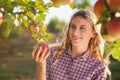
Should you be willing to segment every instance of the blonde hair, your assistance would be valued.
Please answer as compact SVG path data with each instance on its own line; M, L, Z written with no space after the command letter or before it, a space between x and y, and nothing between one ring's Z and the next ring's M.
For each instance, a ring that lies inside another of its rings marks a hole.
M76 17L80 16L81 17L88 20L90 22L91 26L93 29L93 30L96 34L96 36L90 40L88 47L88 49L94 57L102 61L103 61L102 54L104 50L103 51L104 47L104 42L101 36L100 35L100 30L99 26L96 26L96 19L97 19L93 12L89 10L85 9L81 10L75 13L72 17L70 21L66 35L67 35L65 40L62 42L61 46L59 46L59 48L54 54L54 55L56 59L56 62L62 54L64 50L70 47L71 46L72 46L69 36L69 27L73 18Z

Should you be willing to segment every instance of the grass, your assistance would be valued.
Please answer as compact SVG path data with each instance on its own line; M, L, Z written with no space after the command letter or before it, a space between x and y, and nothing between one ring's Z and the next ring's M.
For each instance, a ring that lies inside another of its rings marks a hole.
M1 40L0 43L0 80L34 80L36 64L35 63L31 56L32 48L32 47L35 43L35 42L32 38L31 40L31 35L27 34L23 34L25 35L22 35L16 38L6 39L0 39Z
M0 67L0 80L26 80L26 78L29 78L29 80L33 80L35 75L35 63L33 59L32 61L31 55L26 54L23 53L21 54L25 54L21 56L15 55L11 55L8 57L4 57L0 58L0 64L1 62Z

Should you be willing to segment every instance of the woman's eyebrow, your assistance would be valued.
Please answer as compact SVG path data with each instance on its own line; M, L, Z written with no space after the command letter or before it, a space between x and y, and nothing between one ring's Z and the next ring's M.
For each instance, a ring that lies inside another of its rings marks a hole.
M87 27L87 25L83 25L85 24L81 25L79 26L81 27Z
M87 27L87 25L83 24L78 27ZM70 23L70 25L75 26L76 26L74 23Z
M75 24L73 23L70 24L75 26Z

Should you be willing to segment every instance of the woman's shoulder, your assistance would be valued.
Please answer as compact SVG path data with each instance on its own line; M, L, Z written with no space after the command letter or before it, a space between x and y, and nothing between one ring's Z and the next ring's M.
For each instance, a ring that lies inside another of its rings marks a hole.
M105 67L105 65L104 61L101 60L91 55L91 58L88 59L88 62L96 66L96 67L99 66Z
M102 67L100 68L105 68L105 63L103 61L96 58L93 58L91 59L94 66L94 67L98 68Z

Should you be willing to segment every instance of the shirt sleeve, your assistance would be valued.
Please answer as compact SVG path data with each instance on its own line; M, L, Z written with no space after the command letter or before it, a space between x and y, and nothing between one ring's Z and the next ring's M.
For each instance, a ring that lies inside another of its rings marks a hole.
M92 80L106 80L107 75L106 74L106 69L104 64L100 64L95 70L94 74L92 78Z

